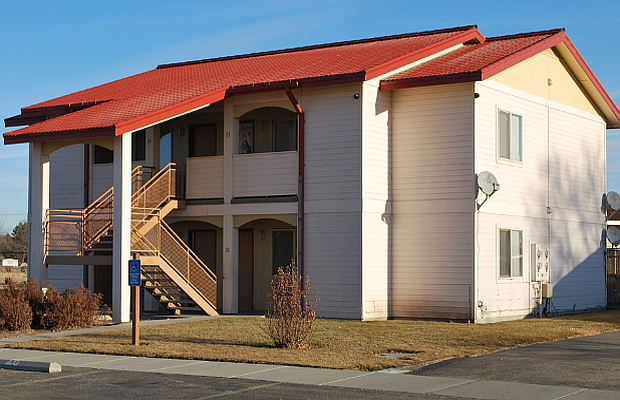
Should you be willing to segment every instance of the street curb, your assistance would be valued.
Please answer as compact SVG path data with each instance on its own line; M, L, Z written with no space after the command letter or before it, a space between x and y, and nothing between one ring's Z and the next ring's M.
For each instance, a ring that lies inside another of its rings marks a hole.
M61 367L58 363L52 362L34 362L21 360L17 359L11 360L0 360L0 368L16 370L30 371L52 373L58 373L62 371Z

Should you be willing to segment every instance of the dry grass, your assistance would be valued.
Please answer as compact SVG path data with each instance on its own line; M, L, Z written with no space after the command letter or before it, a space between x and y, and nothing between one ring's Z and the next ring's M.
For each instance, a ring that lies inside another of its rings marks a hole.
M316 321L315 333L309 347L305 349L291 349L275 348L259 324L266 323L263 319L253 317L225 318L192 322L175 323L141 328L141 346L131 346L131 329L125 329L68 337L14 344L10 347L138 356L278 364L362 370L373 370L425 363L452 357L474 356L522 345L597 334L620 329L620 310L593 313L547 319L535 319L489 324L466 324L425 321L385 321L369 322L320 319ZM381 357L376 355L391 352L412 354L401 358Z
M27 279L27 273L25 272L20 272L14 271L8 272L1 269L0 270L0 285L4 284L7 279L10 279L16 282L25 282Z

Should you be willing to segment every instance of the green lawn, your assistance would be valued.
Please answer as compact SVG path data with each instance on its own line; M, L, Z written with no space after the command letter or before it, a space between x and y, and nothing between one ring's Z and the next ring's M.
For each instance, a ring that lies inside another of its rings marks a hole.
M620 329L620 310L591 313L545 319L532 319L490 324L468 324L426 321L382 321L368 322L321 319L316 321L314 336L306 349L285 349L273 347L261 326L266 320L254 317L223 318L141 327L141 343L138 347L131 344L131 328L13 344L9 347L36 349L138 356L226 361L235 362L280 364L358 370L373 370L427 363L447 358L479 355L516 346L596 334ZM410 354L399 358L377 356L389 352Z

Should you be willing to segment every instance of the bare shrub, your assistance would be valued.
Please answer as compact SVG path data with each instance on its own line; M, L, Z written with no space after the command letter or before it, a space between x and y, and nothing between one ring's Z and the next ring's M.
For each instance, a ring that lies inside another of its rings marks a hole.
M28 302L24 299L23 294L20 288L21 285L9 280L4 288L0 292L0 328L13 331L27 330L30 326L33 318L32 311Z
M316 308L318 304L318 299L315 295L311 302L308 297L311 289L309 277L304 278L299 275L296 265L292 265L286 268L279 268L277 273L271 280L271 292L268 296L266 311L266 326L265 330L277 347L296 348L306 347L313 331L313 327L316 316Z
M26 282L20 283L9 282L0 292L0 328L15 330L19 330L27 328L57 330L88 326L94 324L101 305L102 294L94 294L81 285L73 289L68 289L60 293L56 289L50 282L45 287L37 285L35 279L31 279Z
M97 313L101 305L102 294L94 294L81 285L73 289L67 289L60 294L55 290L48 290L45 296L49 305L46 307L45 314L42 319L42 325L51 330L58 330L88 326L94 324Z
M43 320L49 306L46 296L46 292L50 291L56 291L52 284L48 284L49 287L44 290L43 287L36 284L36 280L31 278L26 282L20 285L20 293L24 300L27 301L32 311L32 320L31 327L35 329L44 329Z

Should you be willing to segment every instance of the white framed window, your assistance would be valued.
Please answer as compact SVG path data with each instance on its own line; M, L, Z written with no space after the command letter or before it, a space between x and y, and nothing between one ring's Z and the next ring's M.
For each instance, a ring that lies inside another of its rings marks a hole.
M499 148L499 156L502 158L517 161L523 161L522 135L522 117L518 115L505 111L500 110L498 113Z
M296 118L281 118L273 120L272 152L293 151L297 150L297 139Z
M503 229L499 229L499 272L500 278L523 277L523 231L519 230Z

